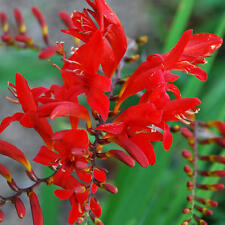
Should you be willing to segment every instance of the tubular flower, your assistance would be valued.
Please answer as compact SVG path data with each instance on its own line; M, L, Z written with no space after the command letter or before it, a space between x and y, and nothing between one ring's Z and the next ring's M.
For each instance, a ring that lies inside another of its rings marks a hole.
M82 13L75 11L72 16L72 20L73 22L74 28L62 31L64 32L78 38L84 42L88 42L93 34L98 28L97 25L99 26L103 40L103 56L101 62L102 67L104 72L107 77L111 77L115 71L120 61L125 53L127 47L127 43L125 34L122 26L119 19L113 11L107 4L104 0L97 0L93 1L87 0L87 3L92 7L93 11L88 9L84 9ZM91 20L93 16L96 21Z
M207 79L207 73L196 65L200 64L204 64L207 62L204 58L209 56L216 50L220 47L222 43L222 39L215 35L207 33L202 33L193 35L191 30L185 31L180 39L174 48L169 52L162 55L158 54L154 54L149 56L145 62L141 64L131 77L128 80L124 85L120 93L119 97L120 97L115 109L116 113L118 111L120 106L124 100L140 91L146 89L145 96L149 94L163 90L165 95L165 91L172 91L176 97L180 96L179 90L176 86L168 83L176 81L180 77L177 75L175 75L170 72L172 70L180 70L188 74L196 76L199 80L204 81Z
M37 131L44 141L49 147L50 148L52 148L52 139L51 141L52 130L51 126L45 118L40 118L38 115L38 111L37 113L38 107L36 100L35 102L35 97L28 85L27 81L25 79L21 74L17 73L16 76L16 85L12 88L14 95L18 98L18 102L21 106L24 113L16 113L12 116L7 117L3 119L0 125L0 132L1 132L9 126L11 122L18 121L19 121L21 125L27 128L33 128Z

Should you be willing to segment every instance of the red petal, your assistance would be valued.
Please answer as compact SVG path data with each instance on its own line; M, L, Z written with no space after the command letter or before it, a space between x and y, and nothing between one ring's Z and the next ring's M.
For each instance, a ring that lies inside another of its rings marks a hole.
M133 140L134 142L143 152L148 159L149 166L150 165L152 165L156 163L156 158L155 154L154 149L147 136L144 135L146 134L138 134L140 135L136 135L131 138L132 142Z
M172 133L171 135L169 127L165 122L164 129L163 142L163 146L166 151L168 151L170 148L172 144Z
M10 172L5 166L0 163L0 175L1 175L7 179L7 181L11 181L12 180L12 176Z
M33 222L34 225L43 225L43 217L41 209L37 195L32 191L28 193L28 195L30 202L32 214Z
M18 197L14 198L13 202L15 205L17 212L18 215L20 219L21 217L21 219L24 218L24 217L26 213L26 209L22 200Z
M57 53L59 47L57 46L59 45L53 45L51 46L50 46L44 49L40 52L38 56L40 60L41 59L47 59L51 57Z
M46 146L42 146L40 149L39 153L37 154L33 160L34 161L40 164L42 164L48 166L55 165L57 160L58 158L59 160L59 154L58 154L54 152L49 150Z
M101 182L105 182L107 178L104 172L98 169L94 169L94 175L95 179Z
M98 200L97 202L92 196L90 203L90 206L93 213L94 213L96 217L100 217L101 215L101 207L99 203L98 204Z
M34 98L26 80L25 79L21 74L17 73L16 74L16 85L17 95L20 103L22 107L24 112L31 111L35 112L36 110L37 112L37 106L34 100Z
M218 36L213 34L207 33L200 33L192 36L192 38L188 43L185 48L183 54L186 55L194 56L199 57L206 57L210 55L219 48L222 44L223 40Z
M79 215L79 209L78 204L80 203L78 203L74 200L72 203L72 205L69 216L68 221L69 224L71 225L75 223Z
M73 192L73 190L71 189L64 190L58 189L54 191L54 194L59 198L62 200L67 200L72 196Z
M177 99L180 98L181 98L181 94L180 91L177 86L176 86L172 84L168 83L166 89L167 91L171 91Z
M7 156L17 161L26 167L26 168L29 172L32 171L31 165L30 164L23 152L13 145L2 140L0 140L0 154Z
M115 142L122 147L135 159L136 159L139 164L143 167L147 167L149 164L148 159L141 149L132 141L126 137L119 135L121 136L116 137Z
M164 108L164 115L163 117L165 121L170 121L177 120L175 116L176 115L180 115L178 114L183 113L186 111L190 109L192 109L197 105L201 104L201 101L197 98L192 97L188 98L182 98L174 100L168 102Z
M22 113L16 113L12 116L10 116L3 119L0 125L0 133L4 131L11 123L15 121L19 121L24 114Z
M120 134L124 131L125 125L125 123L123 122L116 122L112 123L109 123L101 125L96 128L98 130L102 130L112 134Z
M87 99L88 104L92 107L91 108L99 113L104 121L106 121L108 117L109 109L109 102L110 104L108 97L101 91L93 89L91 89L86 93Z
M75 117L83 119L87 121L87 123L90 123L90 119L88 111L85 107L79 104L71 102L63 102L57 106L51 113L50 118L53 119L60 117Z
M133 158L131 156L120 150L111 150L105 154L108 156L113 157L119 160L127 165L131 167L134 167L135 166L135 162Z
M191 39L192 37L192 30L188 30L184 32L174 48L170 50L170 51L166 59L164 64L166 68L167 69L171 69L173 66L179 59L183 53L185 47Z

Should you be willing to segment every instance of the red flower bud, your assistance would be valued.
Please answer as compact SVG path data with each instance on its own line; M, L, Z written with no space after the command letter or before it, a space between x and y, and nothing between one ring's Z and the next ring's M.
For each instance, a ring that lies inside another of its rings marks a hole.
M208 225L208 223L207 222L196 215L194 213L194 218L199 225Z
M13 38L9 35L5 33L5 35L4 33L1 37L2 41L9 45L13 45L14 43L14 42Z
M43 217L41 209L37 195L32 191L28 193L28 195L30 202L31 209L32 213L33 223L35 225L43 225Z
M204 190L216 191L224 189L224 184L219 184L221 183L217 184L199 184L195 185L197 186L197 188Z
M193 162L193 158L192 154L188 151L187 150L183 150L182 155L185 159L186 158L191 164Z
M183 211L184 214L189 214L191 212L191 208L184 208Z
M17 197L13 199L13 203L15 204L16 210L19 217L20 218L22 219L25 215L26 213L26 209L23 202L22 201L19 197Z
M0 19L4 33L7 33L9 31L9 27L7 17L5 13L3 12L1 12L0 15Z
M4 220L4 214L0 209L0 222L1 224Z
M199 175L209 177L224 177L225 175L225 170L217 170L215 171L197 171Z
M184 225L189 225L189 224L191 220L192 219L188 219L186 220L181 224Z
M188 181L187 184L187 188L190 190L194 189L193 188L193 183L190 181Z
M35 17L40 25L42 29L42 32L44 40L47 45L49 44L48 31L48 27L44 17L42 13L37 7L33 7L32 10L32 12Z
M184 171L186 172L189 177L193 177L193 171L191 167L187 165L184 166Z
M212 207L217 207L218 205L219 204L215 201L208 199L200 198L196 196L195 197L196 200L204 205Z
M15 8L14 10L14 14L19 30L20 33L23 34L26 32L26 28L23 17L19 9Z
M33 41L29 36L23 35L16 35L15 38L16 41L24 43L30 46L33 46L34 45Z
M0 175L1 175L6 178L8 182L11 182L12 180L12 176L10 172L4 165L0 163Z
M69 29L73 29L74 27L74 26L71 16L65 11L60 11L59 14L59 16L63 22Z
M196 205L194 206L195 208L196 209L203 214L208 216L212 216L213 214L214 213L210 210L206 208L204 208Z
M187 200L188 202L192 202L193 200L193 196L187 196Z
M107 183L99 183L99 186L105 190L112 193L113 194L117 194L118 190L117 187L111 184Z
M215 162L225 164L225 157L217 155L211 155L207 156L199 156L199 159L210 162Z
M51 57L56 54L58 49L58 45L53 45L51 46L50 46L42 50L38 56L40 60L41 58L42 60L47 59Z

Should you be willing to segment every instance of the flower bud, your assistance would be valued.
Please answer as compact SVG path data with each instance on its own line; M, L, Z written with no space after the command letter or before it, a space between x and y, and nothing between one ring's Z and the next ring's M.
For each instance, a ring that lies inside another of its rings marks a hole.
M37 195L36 196L35 192L31 191L28 194L28 195L30 202L31 210L32 214L33 222L34 225L42 225L43 223L43 217L41 209Z
M2 211L1 209L0 211L0 223L4 222L4 217L5 217L3 212Z
M0 19L2 26L2 30L3 28L4 33L8 33L9 32L9 28L8 21L6 14L3 12L1 12L0 15Z
M218 205L219 204L215 201L208 199L200 198L196 196L195 195L195 200L203 204L204 205L211 207L217 207Z
M74 25L70 15L65 11L60 11L59 14L59 16L63 22L69 29L73 29L74 27Z
M99 186L105 190L112 193L113 194L117 194L118 190L117 187L111 184L107 183L99 183Z
M207 156L199 156L199 160L200 159L204 161L211 162L215 162L225 164L225 157L217 155L211 155Z
M193 217L194 215L194 218L199 225L208 225L208 223L207 222L196 215L194 213Z
M20 34L25 34L26 30L26 28L23 17L19 9L15 8L14 10L14 14L17 24L17 25L19 29Z
M28 36L24 35L16 35L15 38L16 41L24 43L28 45L29 46L33 46L34 44L33 40Z
M203 214L207 216L212 216L213 214L214 213L210 210L206 208L201 207L197 205L194 206L195 208L196 209Z
M17 197L13 199L13 202L15 205L16 210L19 217L20 218L22 219L25 215L26 213L26 209L22 200L18 197Z
M192 219L188 219L186 220L181 224L184 225L189 225L189 224L191 220Z
M198 184L196 185L198 189L207 190L214 191L223 190L224 188L224 184L219 184L221 183L217 184Z
M126 56L124 59L124 61L127 63L133 63L137 61L140 57L140 55L138 54L132 54L134 55Z
M48 29L48 27L44 17L42 13L37 7L33 7L32 10L33 15L34 15L42 29L42 32L44 40L47 45L49 44Z
M193 158L192 154L188 151L187 150L183 150L182 155L185 159L186 158L191 164L193 162Z
M184 208L183 211L184 214L189 214L191 212L191 208Z
M199 175L207 177L224 177L225 175L225 170L217 170L215 171L197 171Z
M140 37L136 38L136 43L140 44L144 44L148 42L148 36L146 35L141 35L143 36L138 36Z
M185 165L184 168L184 170L189 177L193 177L193 171L191 167L187 165Z
M188 180L187 185L188 190L192 190L194 185L193 184L190 180L189 182Z

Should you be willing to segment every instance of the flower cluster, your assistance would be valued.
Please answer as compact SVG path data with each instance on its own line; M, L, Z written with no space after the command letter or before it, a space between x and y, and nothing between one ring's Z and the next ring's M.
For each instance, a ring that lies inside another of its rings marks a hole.
M92 9L85 9L81 12L73 12L72 19L63 12L60 14L68 28L62 31L85 43L77 48L67 58L63 48L63 43L57 44L57 48L49 48L44 50L39 57L44 59L50 56L60 49L64 62L62 68L57 67L62 75L63 85L53 84L50 88L42 87L30 88L26 80L21 74L17 73L15 85L9 83L10 90L16 99L7 98L15 103L20 104L23 112L18 112L11 116L5 118L0 125L0 132L4 131L12 122L17 121L26 128L32 128L40 135L44 142L37 155L34 159L35 162L48 166L56 172L48 181L48 185L52 183L62 188L55 191L55 195L63 200L69 200L71 204L70 216L68 220L69 224L82 224L89 214L96 225L103 224L99 218L101 214L101 207L95 195L98 188L106 190L112 193L117 193L117 188L111 184L106 182L107 178L107 170L98 166L95 160L113 157L132 167L135 165L135 159L143 168L154 164L156 160L152 142L157 141L162 141L165 150L169 150L172 143L172 137L168 123L170 121L179 121L189 124L194 120L194 116L199 110L196 106L200 105L200 100L194 97L182 98L179 89L173 84L179 77L170 71L178 70L193 75L202 81L207 80L207 74L197 65L206 63L205 59L222 45L222 39L216 35L205 33L193 35L192 30L186 30L174 48L169 52L161 55L157 54L150 55L124 83L118 96L114 96L114 88L121 83L119 67L124 60L127 47L127 40L122 26L118 18L104 0L86 1ZM48 120L60 117L68 117L71 128L54 132ZM127 98L141 92L139 104L131 106L120 114L120 106ZM5 154L25 165L31 177L35 177L30 165L26 160L21 160L19 153L15 155L7 153L7 147L0 147L0 154ZM79 103L79 97L83 93L92 111L92 116L87 108ZM112 141L125 150L113 149L105 152L104 145L109 145ZM33 10L34 15L38 18L45 34L46 27L38 10ZM84 120L86 124L86 129L78 128L79 120ZM42 217L38 217L34 212L34 222L41 224ZM113 100L117 100L113 111L110 111L110 104ZM89 138L91 134L96 140L92 143ZM34 192L29 191L29 196L34 196ZM109 117L113 118L112 122L107 122ZM169 96L168 92L172 92L174 97ZM16 147L10 145L9 150ZM49 41L46 35L45 42ZM112 76L116 73L116 77Z

